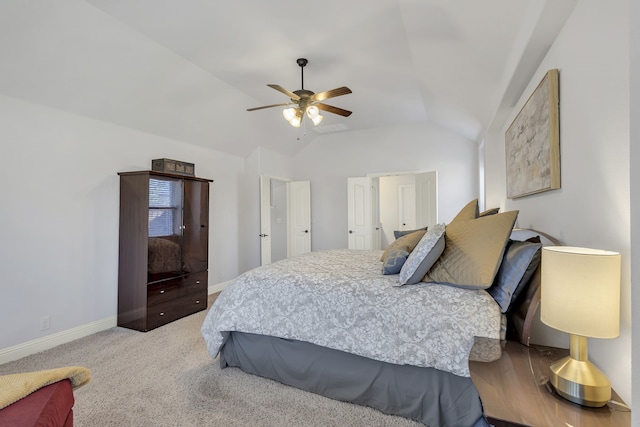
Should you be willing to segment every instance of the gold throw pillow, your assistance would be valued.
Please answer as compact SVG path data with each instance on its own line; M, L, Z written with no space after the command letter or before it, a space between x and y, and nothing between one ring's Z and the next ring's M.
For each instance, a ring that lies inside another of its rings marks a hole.
M419 230L412 233L403 236L397 239L388 246L383 253L380 260L384 262L392 250L406 246L410 254L426 232L426 230Z
M441 256L427 273L422 281L444 283L466 288L477 289L486 289L491 286L501 263L504 251L518 215L518 211L513 211L478 217L477 198L463 208L457 216L447 225L445 235L445 249Z

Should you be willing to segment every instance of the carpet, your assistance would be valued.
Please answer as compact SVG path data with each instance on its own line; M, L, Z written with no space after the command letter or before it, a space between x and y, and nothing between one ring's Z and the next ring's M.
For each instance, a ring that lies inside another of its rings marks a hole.
M62 366L84 366L91 370L91 383L74 391L76 401L74 411L76 427L146 427L169 426L183 427L210 426L240 427L249 426L280 427L346 426L415 427L425 425L399 417L387 415L373 409L334 400L293 388L271 380L247 374L236 368L220 369L218 359L211 359L199 330L207 311L203 311L145 333L117 327L15 361L0 365L0 375L56 368ZM209 306L215 297L211 296Z

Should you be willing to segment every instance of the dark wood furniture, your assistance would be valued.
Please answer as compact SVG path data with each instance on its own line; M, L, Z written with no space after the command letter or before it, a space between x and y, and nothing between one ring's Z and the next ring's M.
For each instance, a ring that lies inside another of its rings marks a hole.
M209 184L212 180L152 171L120 172L120 211L118 301L118 325L141 331L148 331L187 315L207 309L209 191Z
M516 341L500 341L477 338L472 354L479 352L490 356L482 361L470 361L470 367L472 380L479 392L489 422L497 427L508 426L529 426L552 427L556 426L593 427L600 426L623 427L631 425L631 413L613 389L611 402L603 408L590 408L575 404L561 397L553 391L549 381L551 363L567 355L569 350L537 345L526 346Z

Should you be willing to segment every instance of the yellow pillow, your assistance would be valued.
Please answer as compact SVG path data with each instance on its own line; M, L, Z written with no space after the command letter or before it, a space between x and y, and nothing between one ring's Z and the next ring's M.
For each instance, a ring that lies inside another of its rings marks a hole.
M459 213L453 219L449 224L459 221L469 220L478 218L479 214L478 199L474 199L461 209Z
M410 254L426 232L426 230L419 230L412 233L407 234L397 239L388 246L383 253L380 260L384 262L392 250L406 246Z
M493 215L499 213L499 207L495 208L488 209L480 213L478 216L479 217L490 215Z
M478 217L477 198L463 208L459 214L447 225L445 233L445 249L441 256L427 273L422 281L444 283L466 288L477 289L486 289L491 286L501 263L506 245L518 215L518 210L480 217Z

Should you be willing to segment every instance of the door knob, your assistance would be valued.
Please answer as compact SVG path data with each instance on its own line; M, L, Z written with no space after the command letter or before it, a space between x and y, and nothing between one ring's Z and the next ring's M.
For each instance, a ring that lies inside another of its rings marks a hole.
M351 230L347 231L350 233L348 234L353 234L353 231Z
M304 230L304 233L309 233L309 230Z

